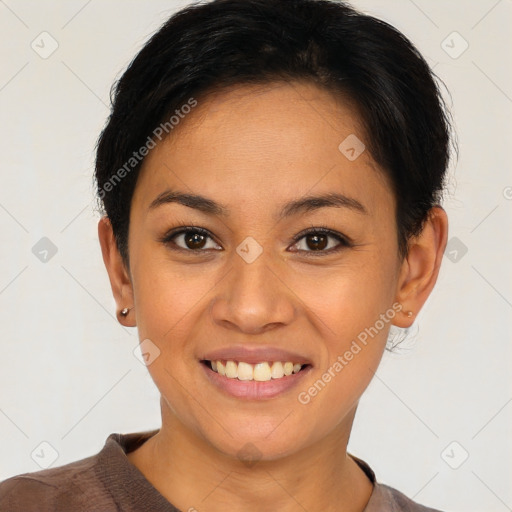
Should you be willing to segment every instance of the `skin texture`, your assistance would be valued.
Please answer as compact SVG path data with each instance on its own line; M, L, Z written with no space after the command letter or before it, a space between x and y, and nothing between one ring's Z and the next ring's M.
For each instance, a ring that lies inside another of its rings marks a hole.
M410 326L436 282L447 235L447 219L443 208L433 208L421 235L411 240L409 253L403 260L398 253L395 201L388 179L365 151L352 162L337 147L348 135L355 134L363 143L366 136L359 126L357 112L350 105L311 84L297 82L237 87L201 99L170 137L149 152L141 171L131 205L129 236L130 269L123 266L107 217L101 219L97 229L117 308L133 307L127 317L117 316L124 326L137 326L140 340L150 339L162 353L147 367L161 394L162 430L128 457L169 501L180 509L248 511L363 511L372 491L371 483L345 451L358 401L377 368L384 350L390 325ZM224 395L206 379L200 360L207 351L236 344L287 348L311 360L313 368L299 386L269 400L245 400ZM404 308L306 405L297 400L298 393L308 389L349 348L353 340L395 304ZM305 196L339 192L362 203L367 213L344 207L321 208L276 221L275 216L285 202ZM226 206L231 212L225 217L213 216L175 202L147 210L151 202L166 189L204 195ZM213 236L205 240L202 254L191 254L182 235L173 240L183 251L159 241L170 229L181 225L206 228ZM309 227L326 227L350 238L354 243L330 254L319 254L340 243L329 235L327 248L318 250L306 237L294 243L293 237ZM235 250L248 235L255 239L264 252L249 265ZM257 448L259 461L249 465L239 457L249 442Z

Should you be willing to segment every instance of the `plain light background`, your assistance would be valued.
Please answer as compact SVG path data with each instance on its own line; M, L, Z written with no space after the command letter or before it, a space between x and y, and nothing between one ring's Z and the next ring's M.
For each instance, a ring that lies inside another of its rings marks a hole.
M54 467L97 453L110 433L152 429L160 426L158 392L137 356L137 330L123 328L115 318L115 305L99 248L92 182L95 143L108 114L110 86L153 32L186 1L83 0L79 1L0 0L0 159L0 310L2 335L0 365L0 479L48 465ZM512 182L510 147L512 140L511 38L512 2L508 0L357 0L353 5L394 25L415 43L452 93L451 106L459 138L460 158L452 170L445 204L450 220L450 243L436 289L422 311L400 353L387 354L361 402L348 450L368 462L381 480L420 502L446 511L512 511L512 371L511 324L512 300ZM55 43L59 47L43 59Z

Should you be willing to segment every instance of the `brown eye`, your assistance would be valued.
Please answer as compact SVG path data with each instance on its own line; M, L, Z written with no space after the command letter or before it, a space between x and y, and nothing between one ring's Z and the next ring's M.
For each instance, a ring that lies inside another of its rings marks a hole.
M202 249L205 244L206 236L195 232L187 232L184 236L183 240L188 249Z
M314 228L301 233L296 237L294 247L296 252L301 252L308 256L319 256L332 253L347 247L351 247L351 243L348 238L338 233L326 228Z
M201 228L187 228L172 232L166 235L161 241L165 244L173 244L177 250L181 250L189 252L200 252L215 249L222 249L213 240L209 233L205 230ZM208 240L211 240L209 247L208 245Z
M328 236L323 234L317 235L319 234L310 234L305 237L306 241L306 245L313 250L321 250L326 248L328 244Z

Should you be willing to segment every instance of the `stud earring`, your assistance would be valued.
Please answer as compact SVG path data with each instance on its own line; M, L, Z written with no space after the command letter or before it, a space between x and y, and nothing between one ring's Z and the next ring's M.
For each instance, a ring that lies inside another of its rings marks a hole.
M125 317L127 316L129 312L129 308L125 308L127 307L123 308L120 312L121 315Z
M413 316L413 312L412 311L408 311L407 313L407 317L411 318Z

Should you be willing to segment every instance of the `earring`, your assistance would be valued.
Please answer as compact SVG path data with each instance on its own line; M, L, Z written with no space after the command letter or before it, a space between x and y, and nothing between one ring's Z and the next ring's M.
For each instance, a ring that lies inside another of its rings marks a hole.
M120 312L121 315L125 317L127 316L129 312L129 308L125 308L127 307L123 308Z
M407 317L411 318L413 316L413 312L412 311L408 311L407 313Z

